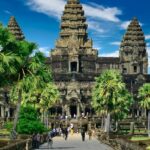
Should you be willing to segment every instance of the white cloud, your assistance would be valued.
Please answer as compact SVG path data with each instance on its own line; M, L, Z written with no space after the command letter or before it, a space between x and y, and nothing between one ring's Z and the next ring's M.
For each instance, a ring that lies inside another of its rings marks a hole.
M125 29L126 30L128 26L131 22L132 20L128 21L126 21L122 22L120 26L122 28L120 29ZM143 23L139 22L140 26L143 26Z
M92 20L88 21L88 25L89 29L96 31L100 33L104 33L106 31L100 26L99 22L95 21L90 21Z
M48 47L40 47L39 50L41 52L46 56L49 56L50 54L50 48Z
M150 47L150 43L147 43L147 47Z
M85 12L86 16L92 17L94 18L101 19L106 21L119 22L120 20L117 16L122 14L122 11L116 7L111 7L113 8L109 7L105 7L101 5L96 4L94 5L83 4L83 5Z
M12 14L10 11L6 10L3 10L5 11L3 12L9 15L13 15Z
M45 14L51 17L59 18L59 20L64 9L65 3L66 5L66 0L33 0L28 0L27 5L33 10L37 12ZM101 5L95 4L83 4L83 5L85 11L85 15L89 17L100 19L108 21L117 22L121 21L120 20L117 16L122 14L121 10L116 7L105 7Z
M32 55L30 56L34 56L36 52L42 52L46 57L50 56L50 48L48 47L40 47L39 49L35 50L34 51Z
M119 57L119 51L117 49L116 51L110 53L106 53L98 54L102 57Z
M118 41L114 41L116 42L112 42L110 43L111 45L120 46L120 42Z
M145 38L146 40L150 40L150 33L149 35L145 35Z
M90 30L96 31L95 34L103 33L107 30L105 26L106 23L105 22L103 26L101 25L100 24L100 20L101 22L103 21L113 23L113 22L115 23L120 22L120 19L117 17L122 14L122 12L119 8L115 7L105 7L101 5L99 5L95 3L89 3L87 4L82 4L85 12L85 14L88 18L88 26ZM39 13L42 13L50 17L57 18L55 19L60 20L62 14L65 6L67 2L66 1L68 0L27 0L26 5L32 10Z
M56 17L54 18L60 19L62 13L64 9L64 7L66 3L66 1L64 0L28 0L27 5L34 11L45 14L51 17Z
M127 29L127 28L131 21L124 21L126 22L122 22L121 25L121 29Z

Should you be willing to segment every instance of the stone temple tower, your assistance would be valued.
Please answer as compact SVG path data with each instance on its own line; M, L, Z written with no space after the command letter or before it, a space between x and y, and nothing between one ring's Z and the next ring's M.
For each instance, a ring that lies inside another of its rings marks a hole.
M68 0L66 6L65 4L65 9L61 18L61 23L60 36L56 43L56 45L55 49L51 51L52 59L52 67L54 68L54 72L74 72L78 73L85 72L93 72L95 68L95 62L97 54L97 51L92 49L93 43L92 45L92 40L88 39L87 28L86 18L84 15L84 11L81 4L80 4L79 0ZM88 55L89 55L89 59L88 59L84 57ZM89 63L90 58L91 59L91 63ZM86 64L86 65L83 69L84 64Z
M120 50L120 57L122 73L125 74L147 74L148 68L148 55L146 49L146 44L144 34L140 25L137 19L138 18L133 18L133 19L129 25L121 43Z
M98 56L97 54L97 50L93 49L93 44L91 39L88 39L87 27L86 18L84 15L84 11L82 6L79 0L68 0L62 15L61 19L60 36L56 42L55 47L51 52L51 56L50 61L53 74L55 83L57 84L59 89L61 93L62 104L62 110L63 114L71 115L72 117L75 113L79 117L81 112L86 112L84 113L91 112L91 107L90 103L91 97L91 88L93 85L93 79L95 76L96 65L96 61Z
M14 16L12 16L9 21L8 26L9 31L15 36L17 40L23 40L25 38L22 31L21 30L21 29L18 24Z

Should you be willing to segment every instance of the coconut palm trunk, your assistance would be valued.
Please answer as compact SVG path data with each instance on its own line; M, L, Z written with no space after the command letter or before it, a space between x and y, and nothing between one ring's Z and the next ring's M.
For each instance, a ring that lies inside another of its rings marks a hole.
M148 135L150 138L150 110L148 110Z
M14 139L16 138L16 129L19 116L20 109L21 105L22 95L22 90L19 90L18 95L18 101L16 110L15 115L13 126L12 133L11 134L11 138Z
M106 118L105 119L105 130L103 130L107 133L109 133L110 129L110 113L108 113Z

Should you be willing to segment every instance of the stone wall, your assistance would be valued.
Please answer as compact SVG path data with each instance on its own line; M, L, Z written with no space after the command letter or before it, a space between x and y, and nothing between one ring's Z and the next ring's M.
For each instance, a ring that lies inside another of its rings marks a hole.
M140 143L135 143L128 140L129 136L123 137L124 136L120 136L116 137L115 135L109 135L104 132L101 130L100 130L96 133L97 135L98 140L112 147L113 147L114 150L145 150L145 145L140 145Z
M13 142L15 141L11 141L11 145L10 143L9 145L2 148L0 148L0 150L32 150L32 141L28 139L27 140L17 141Z

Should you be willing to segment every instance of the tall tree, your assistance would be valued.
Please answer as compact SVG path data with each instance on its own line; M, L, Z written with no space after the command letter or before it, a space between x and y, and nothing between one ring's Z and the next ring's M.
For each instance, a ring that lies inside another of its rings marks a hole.
M17 75L20 77L21 75L21 78L17 78L19 79L13 87L11 91L11 96L12 100L16 100L16 98L18 99L17 102L17 106L15 118L14 122L13 131L15 133L16 128L19 115L19 114L21 103L27 103L27 101L30 101L32 94L35 91L39 88L45 88L44 85L44 83L47 83L52 81L51 72L50 74L49 68L45 65L45 61L44 57L42 53L36 53L35 56L34 56L26 61L25 61L24 65L21 69L21 72Z
M148 110L148 134L150 138L150 83L147 83L145 84L141 87L140 87L138 95L140 99L140 106L145 109Z
M33 91L40 87L40 88L44 87L44 83L48 83L52 81L52 76L50 72L50 70L45 64L45 58L42 53L38 52L31 59L31 56L36 48L38 47L34 43L30 43L24 40L20 41L17 41L13 35L5 28L3 28L1 24L0 27L0 77L0 85L2 88L9 85L9 89L13 89L11 91L11 98L14 100L18 99L17 100L16 106L17 105L15 117L14 121L13 132L11 133L15 133L17 123L21 104L21 102L25 101L26 97L29 101L30 98L29 98L32 94Z
M102 115L106 117L105 120L105 132L109 132L110 126L110 117L116 116L115 119L117 119L122 116L126 114L129 110L130 107L132 103L132 98L128 91L127 91L124 83L123 83L121 74L118 71L114 70L105 70L100 76L96 78L96 82L94 87L93 89L92 100L92 104L96 111L97 112Z
M16 54L13 50L13 48L16 49L16 41L15 39L7 29L2 26L2 24L0 24L0 88L3 88L11 84L15 78L14 77L16 74L18 70L17 66L21 65L22 61L18 54Z

